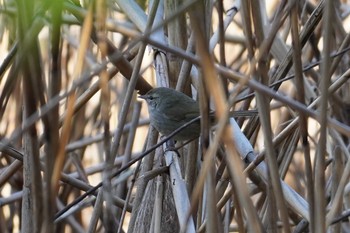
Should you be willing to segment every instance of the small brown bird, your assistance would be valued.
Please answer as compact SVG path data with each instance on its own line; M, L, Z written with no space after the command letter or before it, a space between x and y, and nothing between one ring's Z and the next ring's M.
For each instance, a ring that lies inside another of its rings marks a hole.
M171 88L159 87L160 88L155 88L149 91L147 94L138 97L144 99L147 101L151 124L163 135L167 136L177 129L182 126L186 123L199 116L200 112L198 103L188 96ZM174 136L174 139L180 141L184 141L196 138L200 135L200 123L201 122L197 121L187 127Z
M199 104L188 96L171 88L159 87L151 90L146 94L138 97L147 101L151 124L163 135L167 136L177 129L200 115ZM200 136L200 121L198 120L191 124L174 136L174 140L183 141L190 140ZM258 112L253 110L244 111L238 111L230 112L230 116L236 117L243 116L250 116L248 117L256 116ZM210 118L213 124L215 120L214 114L210 114Z

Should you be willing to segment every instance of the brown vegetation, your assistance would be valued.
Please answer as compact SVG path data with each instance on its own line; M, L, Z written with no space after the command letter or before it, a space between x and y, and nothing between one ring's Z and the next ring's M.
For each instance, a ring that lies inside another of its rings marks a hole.
M76 1L0 0L0 185L0 232L134 232L304 232L349 231L350 120L349 43L349 6L347 1L283 1L271 0L215 1L205 0L141 1L130 0L102 1ZM167 149L166 138L160 136L149 124L146 104L137 97L137 93L144 94L154 86L168 86L184 92L200 101L202 137L181 147L175 152ZM230 110L258 110L258 115L227 120ZM214 109L218 123L214 128L209 126L208 115L209 109Z

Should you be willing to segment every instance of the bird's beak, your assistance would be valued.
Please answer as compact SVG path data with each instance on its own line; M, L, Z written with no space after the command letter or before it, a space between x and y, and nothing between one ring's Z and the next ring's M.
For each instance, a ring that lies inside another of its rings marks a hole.
M145 99L146 101L147 97L146 95L141 95L139 96L138 97L138 98Z

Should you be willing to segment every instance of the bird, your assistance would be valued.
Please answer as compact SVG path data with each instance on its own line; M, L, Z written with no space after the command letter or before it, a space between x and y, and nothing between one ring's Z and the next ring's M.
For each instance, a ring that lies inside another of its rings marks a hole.
M182 126L193 120L194 121L179 132L173 137L177 141L183 141L192 140L200 136L201 127L200 124L200 112L199 103L183 93L170 88L162 87L152 89L144 95L140 95L139 98L146 100L150 117L150 122L162 135L167 136L169 135ZM242 110L230 112L230 117L236 117L249 116L247 117L257 116L258 111L254 110ZM213 111L209 114L210 123L215 125L215 115ZM194 120L196 117L198 120Z
M140 95L139 98L146 100L148 107L151 125L153 125L160 134L167 136L173 132L177 129L200 115L200 110L198 102L194 100L185 94L170 88L162 87L152 89L144 95ZM200 121L198 120L189 125L173 137L177 141L182 141L191 140L199 137L200 133Z

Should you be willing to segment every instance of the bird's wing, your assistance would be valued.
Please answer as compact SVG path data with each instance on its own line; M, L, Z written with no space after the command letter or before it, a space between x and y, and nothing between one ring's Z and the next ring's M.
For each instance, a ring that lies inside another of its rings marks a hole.
M198 116L199 114L199 107L197 103L193 102L185 102L181 105L178 104L176 100L174 100L168 102L166 108L169 111L164 112L165 117L169 118L168 119L180 122L181 121L188 121ZM178 107L173 107L175 106L180 106Z

